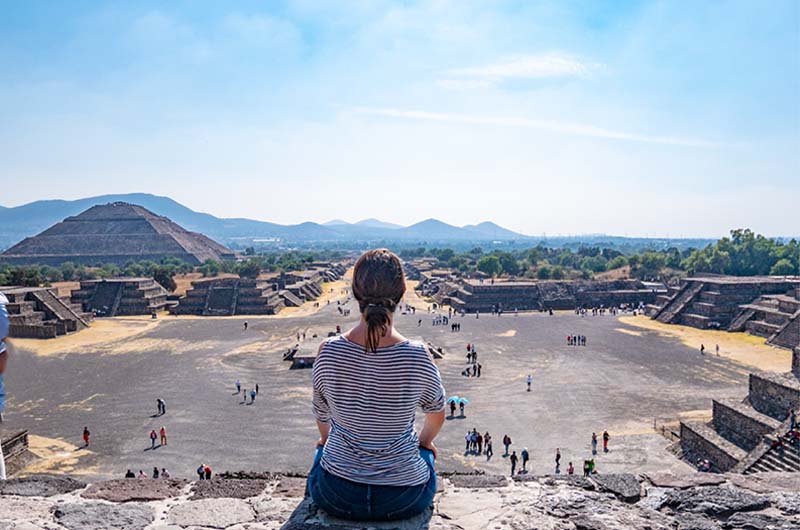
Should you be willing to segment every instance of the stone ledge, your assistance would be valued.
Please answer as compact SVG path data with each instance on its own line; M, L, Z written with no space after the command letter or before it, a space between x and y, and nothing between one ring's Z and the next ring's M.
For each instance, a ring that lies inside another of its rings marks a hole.
M303 477L285 475L236 473L233 478L191 483L180 480L114 480L88 485L58 477L34 477L5 482L0 489L0 530L103 530L107 529L160 530L220 529L225 530L341 530L349 529L450 530L526 530L532 528L556 530L607 530L639 528L663 529L800 528L800 473L767 473L749 476L698 474L679 475L653 474L643 477L627 474L580 476L527 476L521 481L495 475L452 475L441 478L441 489L431 510L411 520L387 523L354 523L331 518L303 496Z

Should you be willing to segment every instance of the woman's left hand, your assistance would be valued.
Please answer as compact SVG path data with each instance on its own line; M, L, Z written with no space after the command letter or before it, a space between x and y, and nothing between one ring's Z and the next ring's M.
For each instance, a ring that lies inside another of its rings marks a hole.
M438 452L436 447L434 443L430 441L430 443L424 445L420 443L420 447L429 450L433 453L435 461L437 458L438 460Z

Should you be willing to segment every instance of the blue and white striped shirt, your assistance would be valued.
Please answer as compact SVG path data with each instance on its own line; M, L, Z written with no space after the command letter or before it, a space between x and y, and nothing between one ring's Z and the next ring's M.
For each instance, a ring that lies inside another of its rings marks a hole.
M319 422L330 423L330 431L321 461L322 467L333 475L358 483L376 485L413 486L428 482L430 470L419 454L419 440L414 428L415 414L418 406L426 413L444 411L445 395L440 374L425 346L421 343L407 341L366 353L364 347L339 336L324 342L313 366L313 414Z

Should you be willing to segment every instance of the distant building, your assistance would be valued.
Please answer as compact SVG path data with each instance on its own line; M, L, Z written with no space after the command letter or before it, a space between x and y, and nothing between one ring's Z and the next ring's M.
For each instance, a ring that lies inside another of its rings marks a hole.
M193 265L198 265L209 259L220 261L235 258L234 252L204 235L186 230L166 217L160 216L138 205L120 202L94 206L76 216L69 217L35 236L26 238L0 255L0 262L12 264L42 264L56 266L66 262L87 265L111 263L122 265L129 261L153 260L158 261L167 257L177 258Z

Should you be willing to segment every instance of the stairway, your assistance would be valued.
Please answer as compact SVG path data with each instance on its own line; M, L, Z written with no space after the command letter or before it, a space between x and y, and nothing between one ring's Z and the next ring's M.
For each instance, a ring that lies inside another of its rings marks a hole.
M88 327L88 323L78 314L74 311L59 298L46 289L31 291L31 295L40 303L56 316L59 321L73 321L80 324L84 327Z
M675 319L705 286L702 282L687 282L687 284L676 294L674 298L657 313L654 318L658 321L664 323L672 323Z
M754 316L756 310L746 308L741 310L728 327L728 331L732 332L736 332L743 331L747 322Z

